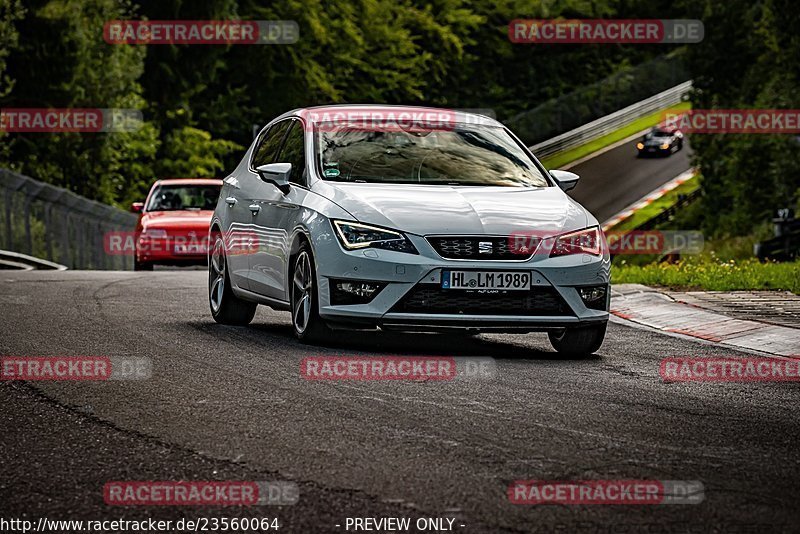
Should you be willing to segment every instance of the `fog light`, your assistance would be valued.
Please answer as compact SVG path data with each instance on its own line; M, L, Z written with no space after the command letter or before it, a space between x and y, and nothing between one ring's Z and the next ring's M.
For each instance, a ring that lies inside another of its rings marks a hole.
M593 286L577 288L580 296L588 308L592 309L605 310L607 286L603 285L604 286Z
M385 283L366 281L331 280L331 304L336 305L359 304L369 303L385 285Z
M347 293L350 293L361 298L370 297L381 287L377 284L369 282L338 282L337 284L339 289Z

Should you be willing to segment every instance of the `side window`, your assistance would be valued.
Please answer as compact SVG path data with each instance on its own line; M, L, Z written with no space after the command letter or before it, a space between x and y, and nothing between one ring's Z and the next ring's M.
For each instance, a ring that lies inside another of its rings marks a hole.
M254 169L262 165L276 162L276 157L281 146L285 133L291 125L291 121L285 120L272 126L261 140L259 145L256 149L252 162L252 166Z
M292 164L292 170L290 178L290 182L300 185L306 185L306 181L304 173L305 169L304 130L302 122L296 119L287 135L286 140L280 153L278 160L281 162L287 162Z

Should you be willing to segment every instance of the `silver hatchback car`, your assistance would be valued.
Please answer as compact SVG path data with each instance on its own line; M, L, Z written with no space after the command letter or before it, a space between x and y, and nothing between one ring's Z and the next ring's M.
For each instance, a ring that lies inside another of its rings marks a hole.
M604 237L594 216L564 193L577 184L578 176L564 171L547 171L513 133L495 120L479 115L432 108L349 105L291 110L262 128L236 169L226 177L210 227L209 294L211 312L217 323L242 325L251 322L258 304L291 312L295 335L305 342L324 342L343 329L394 329L414 331L487 332L548 332L553 347L562 354L588 354L599 349L608 322L610 259Z

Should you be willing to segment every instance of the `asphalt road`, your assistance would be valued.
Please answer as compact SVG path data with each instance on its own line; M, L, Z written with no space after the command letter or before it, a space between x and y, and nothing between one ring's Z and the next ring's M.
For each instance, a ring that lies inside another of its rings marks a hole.
M568 194L592 212L601 223L605 221L665 183L691 168L691 149L687 141L682 150L668 157L636 158L636 141L631 141L585 161L569 169L582 177L578 186Z
M2 473L0 477L0 518L101 519L117 518L278 517L282 532L343 532L346 517L454 517L457 532L797 532L800 521L798 384L664 384L658 376L659 361L666 356L737 355L730 350L612 323L605 343L595 356L578 360L561 359L552 352L544 335L510 336L488 335L467 339L430 335L348 335L331 347L310 347L293 340L287 314L261 309L250 327L227 327L214 324L207 308L204 272L0 272L0 355L96 355L151 358L154 372L150 380L121 382L0 382ZM286 480L298 483L301 498L295 506L224 509L108 507L103 501L102 484L115 480ZM702 504L649 506L521 506L508 503L506 488L513 479L643 479L703 481L706 497ZM419 382L321 382L304 380L298 373L303 356L348 354L483 356L497 359L498 373L494 378Z

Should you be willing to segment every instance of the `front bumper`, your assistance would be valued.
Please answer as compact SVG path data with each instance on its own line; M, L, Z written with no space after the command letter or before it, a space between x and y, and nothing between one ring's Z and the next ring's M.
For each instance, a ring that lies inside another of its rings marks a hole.
M420 254L415 255L369 248L353 251L345 251L335 238L326 237L315 241L315 253L319 285L320 316L332 326L416 330L464 330L508 332L542 331L607 322L610 293L607 288L602 309L592 309L586 306L578 291L579 287L608 285L610 280L610 260L607 254L601 257L584 254L551 258L544 254L534 254L528 261L492 261L450 260L440 257L424 237L408 235ZM485 292L441 289L442 270L525 271L533 273L531 291ZM380 282L386 286L367 304L335 305L331 303L331 281L343 279ZM452 311L447 307L452 293Z
M207 263L208 249L208 237L199 231L193 232L189 237L185 231L176 231L165 237L150 237L142 235L138 236L136 243L136 259L140 262L156 263L168 265L198 265Z
M653 147L645 147L641 149L637 149L638 151L638 155L642 157L653 156L664 156L672 154L672 145L667 149L663 149L659 146Z

